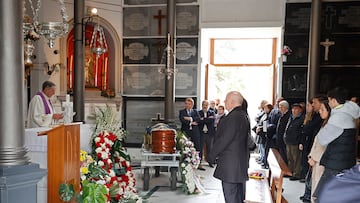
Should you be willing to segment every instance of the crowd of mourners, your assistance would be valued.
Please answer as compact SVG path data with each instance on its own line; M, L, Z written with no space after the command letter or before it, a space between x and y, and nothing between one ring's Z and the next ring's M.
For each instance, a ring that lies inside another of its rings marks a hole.
M277 98L276 103L273 105L264 100L260 104L259 109L260 111L255 118L256 124L252 129L255 134L260 156L257 158L257 162L264 168L268 168L267 157L270 148L276 148L287 165L292 172L292 176L288 177L292 181L296 181L305 182L305 187L304 194L299 198L304 202L330 202L326 199L332 198L331 202L351 202L345 200L344 195L333 195L340 194L335 191L327 189L328 182L337 175L353 167L358 167L358 173L360 169L356 164L357 151L356 153L357 132L360 113L359 102L356 96L349 99L347 90L340 88L336 88L331 90L325 95L320 94L313 97L310 101L290 104L282 97ZM357 192L349 196L358 196L353 198L360 200L360 194ZM356 184L360 185L360 181Z
M347 89L336 88L324 94L317 95L307 102L290 103L280 96L273 105L265 100L261 101L255 120L257 124L251 128L247 109L248 105L246 100L240 92L234 91L228 93L223 105L218 101L202 101L201 110L194 109L194 100L190 98L185 99L185 108L179 111L179 118L182 124L181 128L194 143L195 148L200 154L200 158L205 158L210 168L217 164L214 176L222 181L224 194L226 202L242 202L244 199L249 161L249 135L254 135L259 155L256 161L265 169L269 168L267 159L270 147L278 150L282 158L292 173L288 180L305 182L304 194L299 198L304 202L360 202L360 196L358 192L353 192L349 195L337 195L339 191L347 190L344 188L360 189L360 178L352 178L352 187L350 183L343 184L335 182L336 188L343 188L334 191L328 188L333 178L347 170L357 167L352 172L360 175L360 164L356 165L357 153L356 149L358 124L360 115L359 100L355 97L349 98ZM201 163L197 169L206 170ZM228 191L237 191L236 195Z

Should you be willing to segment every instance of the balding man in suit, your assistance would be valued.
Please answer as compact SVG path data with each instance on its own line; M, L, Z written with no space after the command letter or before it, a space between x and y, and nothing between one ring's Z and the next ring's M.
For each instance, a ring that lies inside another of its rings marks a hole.
M215 136L214 145L208 157L208 161L212 164L214 164L216 160L217 165L214 173L214 177L220 179L222 182L223 191L226 203L239 203L245 200L246 182L248 179L249 155L250 153L247 144L248 134L250 130L249 119L248 121L246 113L241 107L244 99L240 92L236 91L232 91L227 94L225 102L225 108L230 112L223 118L217 127L217 130Z

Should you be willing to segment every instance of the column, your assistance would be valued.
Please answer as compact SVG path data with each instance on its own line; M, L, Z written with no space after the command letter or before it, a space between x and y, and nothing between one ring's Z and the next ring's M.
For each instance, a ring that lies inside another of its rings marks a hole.
M2 95L0 99L0 192L0 203L17 203L21 202L32 203L37 203L36 188L37 182L46 174L46 170L39 168L39 164L32 164L26 155L27 151L24 140L25 130L24 107L23 103L25 78L24 77L24 64L22 24L23 16L23 0L2 0L0 3L0 18L4 20L0 20L0 61L1 65L0 72L0 94Z
M309 40L309 55L307 79L307 100L312 98L319 93L319 83L320 77L319 79L320 65L320 45L321 23L321 8L322 0L312 0L311 9L310 27Z
M167 77L167 75L165 75L165 123L174 123L175 111L174 107L175 101L175 62L174 57L175 47L176 49L174 38L175 36L176 26L175 27L176 22L175 18L176 12L176 1L172 0L167 0L167 32L169 35L170 39L169 41L171 49L169 57L167 57L166 69L172 71L172 74L173 73L171 77Z
M84 26L82 22L84 17L84 11L85 5L84 0L74 0L74 97L73 99L75 116L74 117L74 121L84 122L84 111L85 107L84 100L85 89L84 76L84 49L83 38L84 34L83 31Z
M23 100L25 82L24 73L24 67L23 58L24 60L23 47L22 22L23 4L23 0L2 0L0 3L0 13L1 19L7 19L0 21L0 61L1 65L0 72L0 96L1 94L0 104L0 166L7 165L21 165L28 164L30 161L26 154L27 152L24 146L24 137L25 133L24 126L25 124Z

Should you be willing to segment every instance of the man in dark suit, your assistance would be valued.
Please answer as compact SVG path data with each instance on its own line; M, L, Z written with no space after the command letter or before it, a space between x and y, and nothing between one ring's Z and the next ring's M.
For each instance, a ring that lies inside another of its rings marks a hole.
M281 113L281 115L277 124L276 133L276 148L278 149L281 156L287 165L288 163L286 150L286 146L284 140L284 136L287 124L289 120L291 113L289 110L289 103L285 100L284 100L279 103L279 109Z
M241 107L244 99L240 92L236 91L232 91L227 94L225 102L225 106L229 113L221 119L216 131L213 149L208 156L208 161L212 164L217 160L217 165L214 173L214 177L220 179L222 182L223 191L226 203L239 203L245 200L246 182L248 179L248 175L247 171L249 166L249 159L250 153L247 144L248 134L250 130L250 125L246 114Z
M207 160L207 156L210 152L212 147L212 144L215 133L215 128L214 124L215 118L215 112L210 109L209 106L209 101L205 100L202 103L202 110L199 111L200 119L199 127L201 135L201 147L200 156L202 159L203 152L202 154L204 143L206 147L206 162ZM210 162L208 166L213 167L213 166Z
M201 151L200 132L199 127L198 125L200 121L200 117L198 111L195 109L193 109L194 104L194 100L191 98L186 98L185 103L185 109L180 110L179 113L179 119L181 122L181 130L185 132L190 139L194 144L195 149L199 152ZM202 165L199 165L198 169L202 170L206 170L200 166Z

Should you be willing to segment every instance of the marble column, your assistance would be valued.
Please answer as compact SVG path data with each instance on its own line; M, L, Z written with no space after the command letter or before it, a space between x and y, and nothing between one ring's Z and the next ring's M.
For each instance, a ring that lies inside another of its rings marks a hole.
M176 46L175 47L175 42L174 37L175 39L176 23L175 17L176 15L176 1L172 0L168 0L167 3L167 38L169 42L168 42L172 51L168 50L171 53L168 53L167 58L166 69L171 72L173 73L169 78L167 74L165 77L165 123L173 124L176 121L174 120L175 114L175 73L175 63L174 54Z
M23 96L25 92L24 88L25 84L23 58L24 60L23 47L22 22L23 10L23 0L2 0L0 3L0 15L2 20L0 22L0 61L1 65L0 72L0 113L0 166L8 165L7 166L28 164L30 161L26 155L27 151L24 145L24 136L25 132L24 127L24 113Z
M84 50L83 35L84 37L83 29L84 27L83 22L85 5L84 0L74 0L74 97L73 99L75 116L74 117L74 121L83 122L85 121L84 117L85 111L84 97L85 93L84 72Z
M22 24L23 16L23 0L2 0L0 3L0 34L0 61L1 65L0 72L0 92L1 96L0 101L0 190L0 203L17 203L22 202L33 203L37 203L36 190L36 183L46 174L46 170L39 168L39 164L32 164L27 156L24 138L25 132L23 96L24 92L24 64Z
M312 0L311 7L310 29L309 38L309 52L307 80L307 100L312 99L315 95L319 93L319 84L320 76L319 78L320 66L320 45L321 23L321 8L322 0Z

